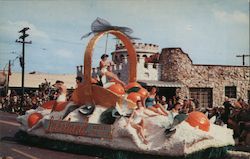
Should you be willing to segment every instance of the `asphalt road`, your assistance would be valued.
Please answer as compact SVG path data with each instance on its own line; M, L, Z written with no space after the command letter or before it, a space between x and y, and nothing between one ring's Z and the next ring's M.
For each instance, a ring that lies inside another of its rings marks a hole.
M0 159L3 159L8 156L9 158L10 159L100 159L97 157L95 157L80 155L68 153L46 149L19 144L15 139L14 136L15 134L18 130L19 125L16 121L16 119L17 115L4 112L0 112Z

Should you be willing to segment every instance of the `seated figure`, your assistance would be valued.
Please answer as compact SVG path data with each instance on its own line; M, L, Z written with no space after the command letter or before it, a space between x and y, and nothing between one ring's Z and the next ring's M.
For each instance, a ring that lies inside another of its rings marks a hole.
M155 97L157 92L157 88L154 86L150 88L149 94L145 101L145 104L146 108L147 108L161 115L163 115L167 116L168 114L166 110L159 104L156 103Z
M115 81L117 83L122 84L120 85L125 86L125 83L118 78L117 75L116 76L113 72L112 74L110 67L111 63L112 62L108 61L108 56L107 54L103 54L101 57L101 60L99 64L100 70L100 81L101 79L103 84L107 83L107 79L111 79Z

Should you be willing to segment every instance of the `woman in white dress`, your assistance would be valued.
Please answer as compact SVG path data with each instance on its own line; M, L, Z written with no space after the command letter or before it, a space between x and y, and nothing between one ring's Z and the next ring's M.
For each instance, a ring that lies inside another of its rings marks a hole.
M123 86L125 86L125 83L118 78L116 74L115 76L114 72L113 74L110 69L111 63L112 62L108 61L108 56L107 54L103 54L101 57L101 60L99 64L100 70L100 72L101 76L105 76L109 78L109 79L113 79L116 82L122 85Z

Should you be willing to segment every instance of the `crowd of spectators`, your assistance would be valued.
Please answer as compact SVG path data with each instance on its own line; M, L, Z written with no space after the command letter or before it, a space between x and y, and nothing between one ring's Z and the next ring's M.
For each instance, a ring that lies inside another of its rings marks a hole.
M23 106L22 107L21 98L23 97L14 90L11 90L10 93L3 97L0 97L0 109L3 111L16 113L18 114L27 110L31 109L35 109L39 106L40 106L45 102L51 100L56 100L59 94L58 92L59 90L52 86L50 82L48 82L45 78L45 80L44 82L40 84L38 89L33 91L34 90L25 90ZM68 91L67 98L70 98L70 91Z

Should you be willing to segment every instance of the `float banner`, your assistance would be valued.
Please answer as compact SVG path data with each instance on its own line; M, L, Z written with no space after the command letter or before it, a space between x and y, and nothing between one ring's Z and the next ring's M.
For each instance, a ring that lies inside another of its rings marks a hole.
M112 139L112 127L111 125L101 124L94 124L86 122L87 121L81 122L74 122L58 120L53 120L53 118L49 120L48 119L44 121L44 126L46 133L59 133L77 136L82 136L98 138L111 139Z

